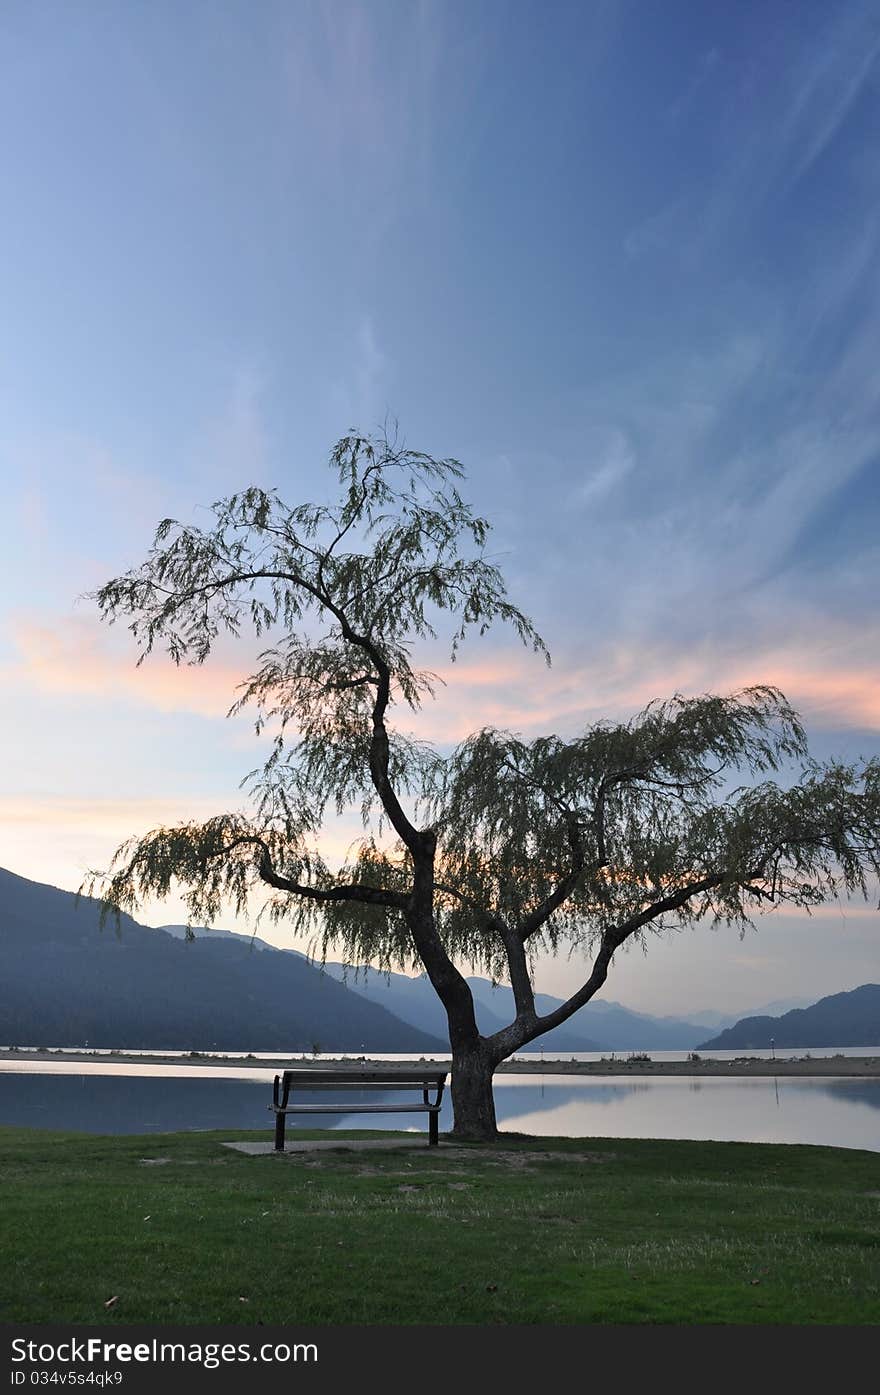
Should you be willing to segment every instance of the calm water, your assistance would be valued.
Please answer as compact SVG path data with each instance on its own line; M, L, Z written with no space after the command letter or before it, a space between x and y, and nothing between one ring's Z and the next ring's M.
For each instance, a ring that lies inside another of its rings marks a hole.
M498 1076L495 1091L500 1128L542 1136L654 1137L821 1144L880 1151L880 1079L825 1078L699 1079L681 1077L640 1080L531 1074ZM57 1059L51 1062L0 1062L0 1124L64 1129L94 1133L156 1133L190 1129L265 1129L269 1138L272 1068L229 1066L124 1064L103 1058L85 1063ZM298 1127L413 1127L411 1115L347 1115L341 1113L287 1120L291 1136ZM861 1048L838 1052L813 1050L813 1056L878 1054ZM440 1120L441 1131L452 1126L448 1095ZM650 1053L655 1060L682 1058L686 1053ZM729 1059L734 1053L702 1053L707 1058ZM803 1057L807 1052L787 1051L785 1055Z

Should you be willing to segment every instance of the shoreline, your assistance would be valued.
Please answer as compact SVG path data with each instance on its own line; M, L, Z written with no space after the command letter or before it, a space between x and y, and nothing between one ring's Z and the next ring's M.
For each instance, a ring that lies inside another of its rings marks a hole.
M607 1058L597 1061L577 1061L569 1059L504 1060L495 1074L651 1077L770 1076L880 1078L880 1056L778 1057L770 1060L744 1055L733 1060L663 1061ZM257 1060L252 1056L224 1056L207 1053L156 1055L135 1051L45 1051L0 1049L0 1062L58 1062L127 1065L226 1067L274 1070L311 1068L315 1070L355 1068L409 1071L434 1063L451 1071L451 1063L440 1058L416 1058L392 1062L365 1057L355 1058L298 1056L294 1054Z

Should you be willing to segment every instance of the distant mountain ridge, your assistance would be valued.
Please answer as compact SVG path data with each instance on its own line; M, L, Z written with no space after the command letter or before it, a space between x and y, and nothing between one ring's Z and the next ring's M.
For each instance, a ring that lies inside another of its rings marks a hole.
M448 1052L445 1012L426 976L385 975L374 969L357 971L337 963L319 966L297 951L278 949L255 937L233 931L196 929L194 943L185 943L186 926L146 927L123 914L119 939L111 923L98 930L99 902L52 887L0 870L0 1044L208 1050L339 1051ZM865 985L777 1018L762 1013L740 1019L709 1041L706 1033L723 1015L706 1012L698 1022L636 1013L615 1002L595 998L565 1024L532 1043L530 1050L550 1052L712 1049L768 1044L799 1046L880 1044L879 986ZM469 978L481 1030L488 1034L507 1024L514 1013L511 989L477 976ZM848 998L866 1008L863 1015L836 1016L824 1006ZM562 1000L543 994L535 996L539 1013L551 1012Z
M709 1010L686 1017L660 1017L634 1011L615 1001L595 998L566 1023L532 1042L525 1050L561 1055L588 1051L692 1050L703 1042L708 1031L734 1025L740 1017ZM327 960L322 970L356 993L413 1025L447 1039L446 1014L426 975L411 976L400 973L386 973L371 967L355 967ZM474 995L478 1023L483 1034L489 1034L508 1024L514 1014L513 991L505 985L494 985L487 979L473 975L467 979ZM218 936L250 944L256 952L273 948L264 941L241 933L196 927L193 932L199 938ZM538 1012L544 1015L562 1004L563 1000L546 994L536 994ZM162 926L166 932L182 939L188 933L185 925ZM803 1000L789 1000L765 1005L762 1011ZM283 951L304 958L297 950Z
M707 1027L636 1013L616 1003L596 999L584 1006L565 1024L536 1039L524 1050L561 1055L584 1051L685 1050L695 1046L705 1035ZM324 966L326 972L375 1003L380 1004L405 1021L422 1024L425 1029L446 1034L445 1013L426 975L387 974L375 969L359 969L328 961ZM483 1034L489 1034L508 1024L515 1014L512 990L507 985L494 985L487 979L471 975L467 980L473 992L478 1023ZM563 1000L546 994L536 994L536 1008L542 1016L561 1006Z
M814 1000L807 997L793 997L784 999L777 999L737 1013L726 1013L710 1009L686 1014L679 1014L679 1019L691 1025L713 1029L717 1032L732 1026L747 1016L778 1016L795 1008L810 1006Z
M314 965L314 967L362 998L392 1013L402 1021L448 1040L448 1028L444 1009L426 974L413 976L397 973L387 975L374 968L356 968L332 961L321 964L294 950L282 951ZM485 1034L490 1034L507 1025L513 1015L512 994L509 989L494 989L489 980L470 977L480 1029ZM533 1048L568 1052L602 1050L602 1046L576 1028L566 1025L540 1039ZM206 939L215 935L250 945L257 953L273 949L264 941L232 932L195 928L196 939ZM562 1000L537 995L536 1000L539 1012L548 1012ZM179 939L186 937L187 926L169 925L161 928Z
M880 984L866 984L851 990L823 998L809 1007L792 1010L779 1017L765 1016L746 1017L716 1036L701 1043L701 1048L708 1050L755 1049L773 1047L851 1047L880 1045Z
M31 881L0 868L0 1044L199 1050L286 1051L297 1053L310 1050L432 1052L445 1050L446 1040L404 1022L380 1006L368 1002L298 956L279 951L252 952L246 936L199 937L191 944L122 915L118 935L111 920L99 930L99 902Z

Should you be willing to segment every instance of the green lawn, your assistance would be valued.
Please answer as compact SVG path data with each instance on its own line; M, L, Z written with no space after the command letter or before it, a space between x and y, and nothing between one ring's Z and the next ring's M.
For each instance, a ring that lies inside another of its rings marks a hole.
M511 1136L491 1147L248 1157L218 1146L221 1139L268 1137L238 1132L106 1137L0 1128L0 1316L4 1322L349 1324L638 1323L878 1323L880 1313L880 1154L818 1147L677 1141L540 1139Z

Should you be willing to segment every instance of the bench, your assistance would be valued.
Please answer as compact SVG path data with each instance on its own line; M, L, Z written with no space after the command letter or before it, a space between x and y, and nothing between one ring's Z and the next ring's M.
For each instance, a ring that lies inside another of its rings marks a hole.
M286 1116L293 1113L370 1113L427 1112L429 1117L429 1147L438 1145L438 1119L447 1072L428 1068L423 1070L327 1069L290 1069L274 1077L273 1102L268 1108L275 1113L275 1152L283 1152ZM350 1102L328 1103L301 1103L301 1094L312 1091L330 1092L401 1091L420 1091L422 1098L417 1102L400 1103L396 1101L379 1103Z

